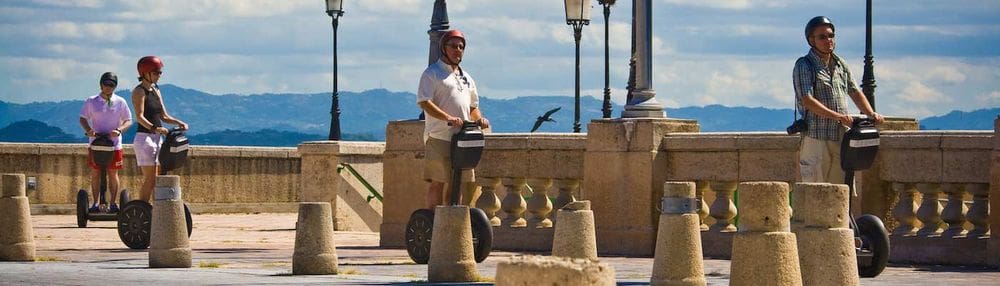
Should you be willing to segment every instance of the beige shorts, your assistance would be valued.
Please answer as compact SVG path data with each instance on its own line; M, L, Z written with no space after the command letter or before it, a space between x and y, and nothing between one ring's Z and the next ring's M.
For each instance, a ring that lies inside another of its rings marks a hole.
M451 142L429 137L425 143L424 172L424 180L430 182L437 182L450 183L452 175L451 160L450 154ZM475 176L474 170L467 170L462 173L462 182L475 182Z
M840 165L840 142L836 141L815 139L807 136L803 136L799 152L799 167L802 182L844 184L845 179L845 175Z

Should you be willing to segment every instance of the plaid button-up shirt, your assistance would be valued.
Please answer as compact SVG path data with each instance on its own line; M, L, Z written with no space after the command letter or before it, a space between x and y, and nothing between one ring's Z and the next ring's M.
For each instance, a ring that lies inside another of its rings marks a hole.
M803 135L822 140L830 140L839 141L846 129L838 120L830 118L823 118L812 112L807 112L801 101L802 97L811 96L828 108L841 114L846 113L846 100L852 92L860 91L852 78L849 69L842 59L834 53L832 57L830 66L826 66L814 51L810 50L809 54L798 59L793 70L793 81L796 97L796 104L799 110L808 121L808 129Z

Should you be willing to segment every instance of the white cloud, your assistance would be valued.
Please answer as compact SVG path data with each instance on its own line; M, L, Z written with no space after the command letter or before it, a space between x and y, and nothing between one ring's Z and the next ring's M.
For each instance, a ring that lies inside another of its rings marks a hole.
M39 4L59 7L72 8L99 8L104 6L104 1L100 0L34 0L34 2Z
M943 93L935 89L920 82L914 81L907 83L898 97L899 98L905 101L913 103L942 103L950 101L949 99L945 97Z
M746 9L750 8L752 4L750 0L664 0L662 1L668 4L691 6L696 6L713 8L730 9Z

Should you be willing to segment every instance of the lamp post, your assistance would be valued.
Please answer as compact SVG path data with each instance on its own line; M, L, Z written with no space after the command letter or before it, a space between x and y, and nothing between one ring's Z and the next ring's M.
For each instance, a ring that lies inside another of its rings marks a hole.
M579 119L580 119L580 42L583 26L588 25L590 21L591 7L589 1L583 0L565 0L565 8L567 24L572 26L574 30L575 45L576 51L575 86L575 107L573 132L578 133L581 131Z
M876 86L875 81L873 67L872 40L872 0L867 0L866 11L866 44L864 60L864 71L861 88L867 100L871 106L873 111L875 111L874 91Z
M616 0L598 0L599 4L603 5L603 12L605 23L605 37L604 41L605 61L605 78L604 95L602 108L603 118L611 118L612 109L611 103L609 83L610 80L609 75L609 25L610 7L616 3Z
M339 19L344 13L342 0L326 0L327 14L332 17L333 39L333 84L331 114L331 122L329 131L328 140L341 140L340 119L340 113L338 94L338 81L337 76L338 72L337 67L337 31L339 23Z

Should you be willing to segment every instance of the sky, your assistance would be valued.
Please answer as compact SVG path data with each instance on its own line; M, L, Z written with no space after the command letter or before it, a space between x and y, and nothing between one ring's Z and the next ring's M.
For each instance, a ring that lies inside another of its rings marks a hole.
M332 90L332 28L322 0L11 0L0 4L0 100L14 103L78 100L97 92L100 73L112 70L120 75L120 89L136 85L135 62L144 55L159 55L166 62L162 82L216 94L318 93ZM865 29L865 0L790 1L768 0L653 0L653 83L657 100L669 107L710 105L792 108L791 72L795 60L809 51L803 32L804 24L815 15L828 15L836 24L837 53L846 60L858 85L862 78ZM874 50L877 110L882 114L920 118L958 110L976 110L1000 105L1000 0L911 0L903 1L874 1ZM469 42L462 68L476 78L481 96L500 99L525 96L574 95L574 44L571 27L566 24L562 0L449 0L451 26L465 32ZM420 74L427 64L428 35L433 0L345 0L345 13L338 28L339 89L361 91L376 88L415 92ZM610 21L610 61L612 97L617 104L624 103L630 45L631 1L619 1L612 9ZM584 28L581 46L581 84L583 96L601 97L604 84L604 23L601 6L594 1L594 19Z

